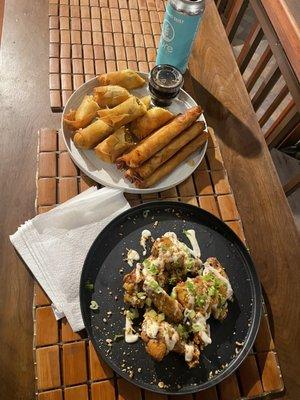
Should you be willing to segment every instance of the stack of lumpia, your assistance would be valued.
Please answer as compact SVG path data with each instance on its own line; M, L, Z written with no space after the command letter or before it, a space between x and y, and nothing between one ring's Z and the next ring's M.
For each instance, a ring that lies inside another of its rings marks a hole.
M126 169L125 176L138 187L145 188L152 186L172 171L191 154L203 145L207 138L203 122L196 122L202 111L200 106L188 109L185 114L176 116L166 109L159 107L151 107L151 97L147 96L140 99L130 93L130 90L138 88L145 84L144 80L136 71L124 70L104 74L98 77L99 86L93 89L93 95L85 95L77 110L72 110L63 118L67 127L74 131L73 141L76 146L83 149L94 149L96 155L106 162L115 163L119 169Z
M116 162L118 168L124 168L128 167L125 176L138 187L145 188L152 186L175 169L176 167L190 155L202 146L209 136L204 131L205 126L203 122L195 122L202 112L201 107L197 106L190 109L184 114L176 117L167 124L146 138L128 153L118 158Z

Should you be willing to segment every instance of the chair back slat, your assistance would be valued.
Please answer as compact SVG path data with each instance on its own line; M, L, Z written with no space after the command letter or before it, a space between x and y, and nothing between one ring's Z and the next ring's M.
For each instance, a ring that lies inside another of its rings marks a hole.
M269 19L267 18L260 0L215 0L223 21L228 38L233 46L240 45L242 37L242 47L236 58L238 66L242 75L254 109L258 116L259 122L267 142L270 147L294 144L299 140L299 132L300 128L297 124L300 110L300 94L299 85L284 54L283 48ZM236 55L238 47L234 49ZM248 33L245 38L245 29ZM282 79L284 83L282 88Z
M265 137L267 143L270 148L277 147L282 147L283 142L286 137L297 125L300 120L300 115L297 110L294 100L290 100L290 101L275 121L266 132Z
M228 16L227 22L225 28L229 40L231 43L233 39L241 21L243 17L249 2L249 0L235 0L232 4L232 5L229 11Z
M281 76L281 73L279 68L276 63L271 69L265 81L262 83L252 99L252 102L254 110L257 111L272 89Z
M243 74L247 67L262 39L264 35L262 30L258 22L255 22L248 36L245 41L241 51L237 58L237 63L239 67L241 74Z
M259 59L256 65L248 78L245 83L246 85L247 90L250 94L250 92L261 75L272 56L272 52L270 47L268 44L267 46L263 53Z
M266 110L259 120L259 123L261 127L263 127L282 102L286 97L288 95L289 91L286 85L283 86L283 87L275 98L270 105Z
M300 120L298 123L287 135L280 144L280 147L286 147L291 146L298 142L300 139Z

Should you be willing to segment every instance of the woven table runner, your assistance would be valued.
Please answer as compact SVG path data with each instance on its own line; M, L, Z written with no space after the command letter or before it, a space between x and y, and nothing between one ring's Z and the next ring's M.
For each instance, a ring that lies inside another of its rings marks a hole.
M38 400L172 400L176 399L187 400L225 400L262 398L269 395L273 398L278 398L283 391L284 387L268 320L268 316L264 304L260 329L253 349L237 372L212 389L195 394L176 397L157 395L140 389L129 382L117 377L103 361L99 360L91 343L85 334L73 333L66 320L56 321L48 298L37 283L35 283L34 298L34 350L37 396ZM132 206L152 200L163 199L188 203L205 209L223 220L245 242L243 228L218 145L212 130L209 131L211 135L205 158L192 176L176 187L160 193L141 195L126 194L126 197ZM60 135L56 130L42 129L39 133L37 187L36 209L38 214L45 212L85 190L96 183L82 173L72 162Z
M153 67L156 56L156 49L158 45L165 8L165 2L160 0L49 0L49 25L50 35L49 58L49 73L50 102L52 111L61 112L72 92L85 82L98 74L119 69L129 68L143 72L147 72Z

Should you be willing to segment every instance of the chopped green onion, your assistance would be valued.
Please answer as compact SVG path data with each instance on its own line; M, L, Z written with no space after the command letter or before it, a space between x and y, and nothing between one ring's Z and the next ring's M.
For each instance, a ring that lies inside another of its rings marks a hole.
M151 299L150 298L146 298L146 301L145 302L148 307L150 307L152 303Z
M94 289L94 284L92 283L88 280L85 284L85 288L90 291L93 291Z
M93 300L90 302L90 304L89 308L93 310L98 310L99 308L99 306L97 302Z
M153 279L148 283L150 284L148 284L151 289L156 293L158 293L156 294L162 293L163 290L158 283L158 282Z
M120 334L117 334L115 335L113 340L116 341L120 340L125 337L123 336L125 335Z
M147 218L150 212L150 210L148 209L146 210L144 210L143 213L143 217L146 218Z
M157 318L158 322L161 322L165 320L165 316L164 313L159 313L161 314L158 314Z
M203 330L203 327L201 325L197 324L192 324L192 328L193 332L199 332Z
M138 310L133 308L130 308L130 310L127 310L127 317L132 320L138 318L139 316Z
M138 292L137 295L138 298L141 299L145 299L146 297L146 293L144 292Z
M193 294L195 293L195 288L194 284L191 280L187 280L186 282L186 286L189 292Z

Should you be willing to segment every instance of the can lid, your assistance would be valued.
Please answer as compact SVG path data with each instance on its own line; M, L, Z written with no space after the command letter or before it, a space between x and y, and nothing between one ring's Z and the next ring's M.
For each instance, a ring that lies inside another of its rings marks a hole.
M159 64L152 69L150 73L149 85L157 91L165 93L177 93L183 84L183 77L180 71L175 67L168 64Z

